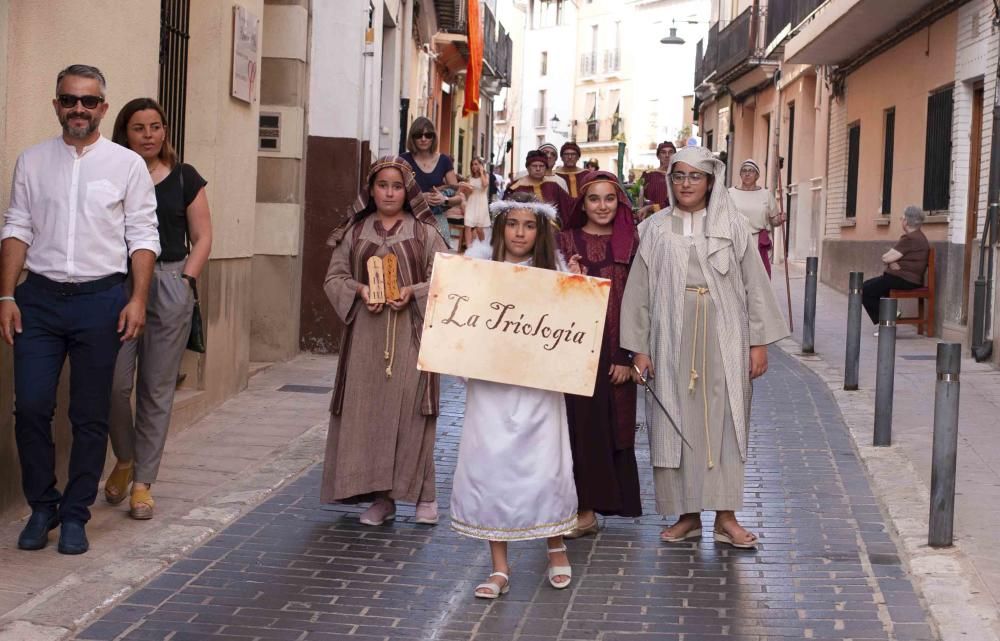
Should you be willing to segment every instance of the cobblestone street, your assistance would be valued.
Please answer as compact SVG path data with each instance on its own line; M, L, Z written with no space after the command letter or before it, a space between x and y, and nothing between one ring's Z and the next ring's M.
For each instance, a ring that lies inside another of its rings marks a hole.
M460 537L449 529L446 511L462 421L463 389L458 380L445 381L439 430L437 471L443 519L436 528L411 523L412 506L403 506L395 523L375 529L358 524L359 508L318 504L320 468L316 466L103 615L77 636L78 640L199 641L204 639L310 641L340 639L387 640L498 641L502 640L671 641L830 639L917 641L936 638L906 572L833 399L818 378L780 350L771 349L771 370L756 387L743 523L762 537L759 551L738 551L710 541L712 514L705 514L705 538L697 543L665 545L657 539L664 520L652 512L651 475L645 446L639 452L647 516L634 520L609 518L599 536L568 542L575 577L569 590L554 591L543 578L546 557L541 541L512 544L512 592L492 603L473 599L472 590L490 571L487 545Z

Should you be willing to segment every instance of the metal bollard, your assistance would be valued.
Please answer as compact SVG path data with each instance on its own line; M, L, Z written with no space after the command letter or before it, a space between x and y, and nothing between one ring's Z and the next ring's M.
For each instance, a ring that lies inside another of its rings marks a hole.
M944 547L953 545L953 528L955 500L960 381L961 343L939 343L937 347L937 378L935 395L930 507L928 544L933 547Z
M897 300L889 298L881 298L879 308L879 329L877 363L874 432L873 446L891 446L895 351Z
M864 277L863 272L850 272L846 342L844 390L851 391L859 390L859 368L861 333L862 305L862 288Z
M804 305L802 339L802 352L808 354L814 353L817 292L818 262L818 257L808 257L806 267L806 277Z

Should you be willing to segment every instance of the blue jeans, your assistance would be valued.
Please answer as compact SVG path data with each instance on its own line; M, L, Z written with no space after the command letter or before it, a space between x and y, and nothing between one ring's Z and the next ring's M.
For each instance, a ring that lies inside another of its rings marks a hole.
M87 522L90 517L89 507L95 500L106 456L112 378L120 344L117 326L119 315L126 302L125 288L121 283L99 292L68 295L52 291L30 280L17 287L16 297L22 316L23 331L14 340L15 433L22 473L22 487L26 499L33 510L58 510L62 520ZM56 403L58 380L67 355L71 364L69 414L73 435L67 482L62 495L56 487L55 452L51 425Z

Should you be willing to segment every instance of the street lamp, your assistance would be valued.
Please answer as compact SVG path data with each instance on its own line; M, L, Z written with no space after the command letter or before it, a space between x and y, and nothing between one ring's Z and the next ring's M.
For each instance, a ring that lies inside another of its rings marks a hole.
M661 38L660 42L663 44L672 45L681 45L685 44L685 40L677 35L677 27L670 27L668 36Z

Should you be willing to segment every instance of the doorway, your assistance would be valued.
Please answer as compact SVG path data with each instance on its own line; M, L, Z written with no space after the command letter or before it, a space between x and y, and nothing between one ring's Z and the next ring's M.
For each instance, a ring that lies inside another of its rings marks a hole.
M981 163L983 114L984 110L984 87L982 82L977 82L973 89L972 113L970 135L969 183L966 219L965 241L963 259L963 275L961 323L967 326L969 313L969 300L972 260L978 225L978 214L977 210L979 202Z

